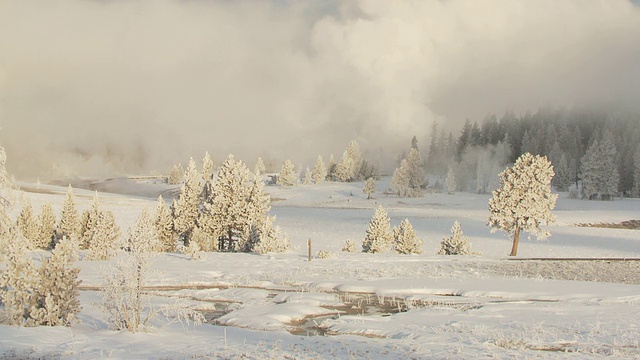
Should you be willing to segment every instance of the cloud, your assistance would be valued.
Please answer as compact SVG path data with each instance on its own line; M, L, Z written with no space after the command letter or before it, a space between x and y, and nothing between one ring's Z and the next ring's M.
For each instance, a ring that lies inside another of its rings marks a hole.
M393 159L399 146L407 147L413 134L426 141L431 122L435 119L452 130L467 117L478 121L488 113L500 113L509 109L520 112L546 105L570 106L587 103L640 104L640 71L636 63L640 53L640 10L628 1L519 1L515 0L475 1L215 1L127 1L54 0L48 1L1 1L0 10L0 141L8 151L10 169L19 175L54 176L77 174L88 176L167 170L171 164L210 152L219 159L231 152L251 163L259 154L311 164L318 154L339 156L350 139L357 139L363 148L383 151Z

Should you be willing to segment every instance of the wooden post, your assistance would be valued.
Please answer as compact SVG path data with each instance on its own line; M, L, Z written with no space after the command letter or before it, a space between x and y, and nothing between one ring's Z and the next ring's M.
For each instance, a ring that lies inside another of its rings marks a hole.
M311 240L309 237L308 242L308 261L311 262L312 258L312 251Z

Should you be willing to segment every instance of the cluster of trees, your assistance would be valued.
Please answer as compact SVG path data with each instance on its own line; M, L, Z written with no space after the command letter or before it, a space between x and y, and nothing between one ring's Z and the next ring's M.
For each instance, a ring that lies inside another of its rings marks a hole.
M270 197L264 190L264 182L258 166L253 174L242 161L236 161L231 154L220 167L216 175L212 173L213 165L207 152L203 161L203 171L199 174L194 160L190 159L178 197L174 200L169 210L165 208L163 199L159 197L155 220L155 225L161 247L165 251L171 251L182 248L192 251L194 247L205 251L256 252L261 253L286 251L290 247L288 239L273 224L275 217L267 215L270 209Z
M456 175L462 190L474 169L479 175L483 166L481 155L475 155L492 148L495 152L492 162L510 164L525 153L546 156L556 170L552 185L559 191L566 191L573 184L581 190L584 198L595 199L610 199L619 194L626 196L640 196L640 129L637 125L640 120L640 114L590 109L544 109L518 117L513 112L507 112L499 119L494 115L487 116L481 124L466 122L455 145L455 151L451 151L451 143L442 136L435 142L437 150L428 156L439 158L431 163L453 162L459 169ZM428 167L427 170L436 175L443 175L445 170L440 166ZM461 169L468 168L466 176Z
M22 241L19 227L10 221L6 212L16 187L6 172L6 156L4 149L0 146L0 260L6 263L6 268L0 275L0 322L5 324L32 326L39 325L69 325L75 320L75 316L80 310L78 284L79 269L74 267L77 256L76 242L68 241L66 237L56 243L50 255L41 259L41 265L38 267L31 257L26 254L29 247L27 241Z

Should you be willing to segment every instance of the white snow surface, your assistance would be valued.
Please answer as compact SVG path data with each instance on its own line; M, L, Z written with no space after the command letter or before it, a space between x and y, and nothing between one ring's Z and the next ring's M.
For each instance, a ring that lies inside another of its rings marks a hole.
M521 261L507 259L512 242L504 233L491 234L486 224L488 196L468 193L428 194L421 198L403 199L381 193L388 185L388 177L377 184L378 191L370 201L362 191L363 183L327 183L284 188L268 186L276 222L293 242L293 251L283 254L205 253L199 261L180 254L155 254L151 261L152 272L146 284L150 303L156 306L178 302L207 313L218 312L216 320L196 326L159 317L145 333L110 331L100 305L101 272L113 261L79 260L82 310L77 324L70 327L41 327L25 328L0 325L0 358L126 359L173 359L214 358L370 359L565 358L640 358L640 265L610 261ZM541 257L548 258L640 258L640 230L576 227L580 223L615 223L640 218L640 202L637 198L608 201L571 200L561 192L554 214L558 221L546 228L553 234L544 242L522 236L517 258ZM421 255L345 253L339 252L348 238L360 245L376 206L383 204L394 226L407 217L424 243ZM153 181L118 179L92 185L114 193L100 193L103 208L114 212L123 236L145 206L153 211L158 193L169 202L176 189ZM479 256L434 255L456 219ZM43 202L50 202L58 216L67 188L49 185L21 184L36 213ZM75 188L78 211L89 208L94 191ZM313 254L320 250L332 252L330 258L307 261L307 239L312 241ZM11 212L15 219L21 206L18 202ZM324 336L305 336L321 330Z

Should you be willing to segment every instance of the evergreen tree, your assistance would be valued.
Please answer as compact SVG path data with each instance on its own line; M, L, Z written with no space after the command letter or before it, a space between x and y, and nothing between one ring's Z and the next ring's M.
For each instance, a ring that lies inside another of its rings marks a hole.
M327 179L328 179L334 180L335 179L336 163L333 154L330 155L329 163L327 168L328 176L327 174Z
M283 164L277 180L277 184L283 187L290 187L295 186L298 182L298 177L293 164L290 160L286 160Z
M90 209L84 211L81 217L80 224L80 233L79 231L80 247L82 249L87 249L90 247L90 243L94 234L96 225L100 216L101 212L100 207L100 200L97 191L94 194L93 201Z
M167 180L168 184L172 185L176 185L181 183L184 179L185 173L184 169L181 164L178 164L173 166L171 170Z
M304 180L304 184L306 185L310 185L312 182L312 173L308 166L306 169Z
M181 188L180 194L172 209L173 223L174 229L180 241L187 245L190 239L190 237L199 215L200 195L202 189L194 160L191 157L185 176L185 180Z
M521 229L535 235L540 239L548 237L549 233L540 229L540 224L554 222L555 218L551 213L557 199L557 194L551 194L550 182L554 175L553 168L547 158L524 153L516 162L513 167L505 169L500 175L500 188L494 191L489 203L489 208L491 215L488 219L488 223L494 232L498 229L505 231L513 237L513 244L510 256L516 256L520 233Z
M213 166L213 162L207 150L203 159L202 166L202 176L203 184L205 184L211 180L212 176Z
M313 170L312 171L312 178L315 184L318 184L323 182L327 177L327 169L322 157L322 156L319 155Z
M603 200L612 200L617 193L618 187L619 177L615 161L616 159L616 149L609 139L605 137L601 142L596 140L591 145L582 159L582 169L583 189L585 196L591 199L599 197Z
M30 201L25 198L23 207L17 219L16 224L22 235L27 240L28 244L35 244L38 240L39 231L38 224L34 215Z
M0 302L3 306L0 307L0 323L12 325L28 325L29 314L34 303L34 292L38 279L37 271L34 266L33 261L26 254L27 247L23 242L17 241L15 232L11 229L2 235L8 238L2 249L5 256L2 262L6 263L6 268L0 275Z
M64 237L71 238L78 238L79 226L79 217L75 205L75 199L71 185L69 185L64 202L60 219L57 229L56 238L59 243Z
M346 182L353 181L357 181L359 176L358 172L360 168L361 162L361 156L360 149L358 143L353 139L349 144L344 152L341 160L336 166L334 176L338 181Z
M12 193L17 188L13 180L8 174L6 170L6 163L7 157L4 148L0 145L0 238L9 234L9 231L11 227L11 221L6 213L7 208L11 206Z
M155 221L154 222L156 232L156 236L160 245L159 251L168 252L174 252L176 249L176 243L173 232L172 218L170 213L162 196L163 195L159 195L156 205Z
M382 253L388 251L392 242L392 236L390 228L390 220L385 209L381 204L376 210L370 222L364 239L362 245L363 252L370 253Z
M247 203L251 189L248 185L250 178L250 172L242 161L235 161L233 155L229 155L218 171L218 175L213 187L213 197L210 202L204 203L204 210L199 221L199 225L210 237L219 239L218 249L222 251L235 251L237 241L245 234L246 226L248 226L250 213Z
M69 326L76 321L76 315L81 309L79 298L79 286L81 282L78 278L80 269L73 266L78 259L78 250L75 243L70 241L61 241L53 250L50 257L43 259L42 265L38 272L39 280L34 290L34 303L29 314L34 324L53 326Z
M91 232L88 236L88 247L90 251L86 258L89 260L107 260L111 258L115 252L120 234L120 229L116 223L114 214L110 211L103 210L99 212L94 226Z
M423 160L418 150L414 148L411 148L406 158L402 160L399 167L394 172L392 179L392 189L399 197L418 197L422 195L422 187L424 184L424 177Z
M393 232L393 249L396 253L403 254L420 254L422 251L423 241L417 237L413 228L411 224L407 218L400 223L399 227L394 227Z
M406 159L403 159L401 162L399 167L395 169L392 177L391 186L393 192L400 197L409 197L413 195L412 190L409 185L410 178L409 171L409 167Z
M372 176L366 180L363 188L363 192L367 195L367 199L371 199L371 194L375 193L376 189L376 185L375 180Z
M447 171L447 176L445 180L445 186L449 195L455 193L457 185L455 176L455 172L452 166L450 166L448 172Z
M55 235L56 227L56 220L54 212L52 206L48 203L44 203L41 207L40 213L38 216L38 235L35 244L36 247L47 250L52 248L52 243Z
M442 240L440 249L438 252L439 255L468 255L473 254L470 243L468 241L467 237L464 235L459 222L455 221L453 226L451 229L451 236Z
M258 175L262 174L265 172L266 168L262 158L260 157L259 156L256 162L254 173Z
M557 191L568 191L569 188L573 180L573 176L572 172L569 167L564 154L563 153L560 157L558 164L555 168L556 175L553 177L552 184Z

